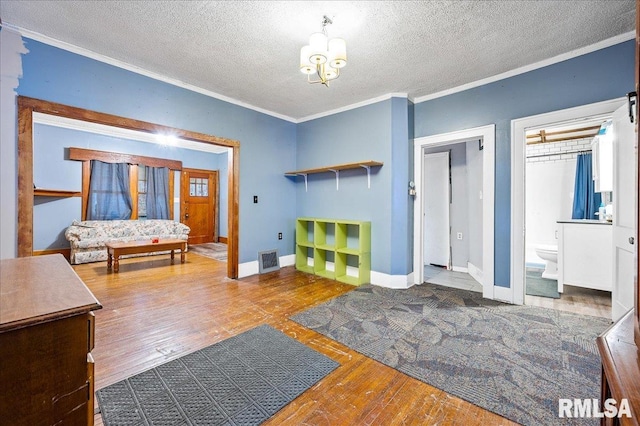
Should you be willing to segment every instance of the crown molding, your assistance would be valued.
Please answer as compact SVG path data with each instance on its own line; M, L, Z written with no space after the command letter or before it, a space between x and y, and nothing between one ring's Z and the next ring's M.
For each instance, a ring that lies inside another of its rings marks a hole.
M296 123L300 123L313 120L335 114L358 108L390 99L394 97L405 98L410 101L412 100L407 93L389 93L381 96L345 106L332 110L321 113L315 114L298 119Z
M298 119L258 107L176 79L165 76L89 50L44 35L30 30L2 22L0 26L19 32L22 36L83 56L127 70L160 81L217 99L232 104L258 112L296 124L332 115L383 101L395 97L405 98L415 104L439 98L498 81L580 56L624 42L635 38L635 31L631 31L576 50L553 57L542 61L469 83L424 96L414 97L406 93L390 93L324 112L303 117Z
M353 109L378 102L395 97L403 97L408 98L407 93L396 93L388 94L361 102L325 112L305 117L298 119L258 107L182 81L177 79L172 78L142 68L72 44L58 40L40 33L6 23L0 25L18 32L24 37L83 56L157 80L239 106L272 116L295 124Z
M297 123L295 118L264 109L217 93L182 81L174 78L168 77L104 55L50 37L39 33L6 23L2 23L3 26L18 32L23 36L27 38L83 56L157 80L195 92L229 103L249 109L287 121Z
M483 79L431 94L415 98L415 104L435 99L481 86L521 74L548 66L580 56L599 50L630 40L635 39L636 36L635 31L631 31L573 51L558 55L554 57L515 69Z

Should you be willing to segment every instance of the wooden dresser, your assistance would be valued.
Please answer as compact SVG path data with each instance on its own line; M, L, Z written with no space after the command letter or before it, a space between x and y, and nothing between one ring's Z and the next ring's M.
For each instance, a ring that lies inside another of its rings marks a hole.
M639 353L634 341L634 316L635 312L631 310L597 339L598 348L602 359L602 383L600 404L610 398L616 399L618 408L623 398L628 400L631 415L630 419L626 416L610 418L604 416L601 420L601 425L631 425L636 426L640 424L640 362Z
M76 274L61 254L0 260L0 423L10 425L93 425L93 401L94 395L93 360L90 353L94 344L94 316L91 311L102 308L98 301Z

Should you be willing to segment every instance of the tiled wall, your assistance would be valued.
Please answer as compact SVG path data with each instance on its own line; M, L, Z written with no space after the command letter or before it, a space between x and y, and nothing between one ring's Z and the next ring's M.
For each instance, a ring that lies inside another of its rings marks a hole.
M543 143L530 145L527 145L526 150L527 163L540 162L565 162L569 160L576 159L578 154L576 151L591 151L591 143L594 138L590 137L589 138L585 138L568 141Z

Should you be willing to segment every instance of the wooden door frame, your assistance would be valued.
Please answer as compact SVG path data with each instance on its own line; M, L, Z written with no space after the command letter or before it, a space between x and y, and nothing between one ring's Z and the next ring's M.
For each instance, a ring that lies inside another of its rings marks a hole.
M180 188L181 194L180 209L179 213L181 222L184 217L185 211L184 212L185 204L183 201L183 195L188 189L188 184L185 179L185 174L190 172L211 174L213 177L213 183L215 186L215 190L211 195L213 199L214 224L213 229L213 242L217 243L219 235L217 228L219 225L219 170L200 169L192 168L182 168L180 175Z
M229 148L228 153L228 249L227 276L234 279L238 278L239 260L239 155L240 145L239 141L137 120L23 96L18 96L18 177L17 188L18 196L17 251L18 257L33 256L33 207L34 203L33 180L33 112L101 124L114 127L154 134L171 134L178 138L195 142L220 146Z
M634 339L639 355L640 353L640 284L638 278L638 271L640 271L640 256L638 256L638 245L640 242L640 175L639 167L640 161L640 132L638 128L637 118L636 120L636 148L637 146L636 169L637 190L636 199L636 258L635 260L636 266L634 273L634 283L635 287L634 306L635 311L634 316ZM638 112L638 94L640 94L640 5L640 1L636 0L636 25L635 48L635 79L636 101L635 107L636 109L636 119L639 115Z

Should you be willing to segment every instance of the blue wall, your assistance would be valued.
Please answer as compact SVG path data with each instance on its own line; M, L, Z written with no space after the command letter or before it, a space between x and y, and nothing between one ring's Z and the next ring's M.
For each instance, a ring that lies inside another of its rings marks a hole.
M337 191L335 175L331 172L308 176L308 191L306 191L301 177L293 178L299 182L297 201L297 215L302 216L371 221L372 260L371 265L373 271L394 275L407 275L412 269L412 200L408 194L408 184L412 170L408 167L411 150L409 121L410 105L406 97L392 97L386 100L362 107L299 124L297 134L297 169L303 169L369 160L384 162L383 167L371 167L371 188L367 188L367 175L364 169L341 171Z
M406 98L392 98L392 123L391 146L392 173L391 192L391 205L392 217L391 222L392 234L391 254L391 275L405 275L413 270L413 199L408 192L409 188L408 184L413 175L413 167L409 167L412 156L412 142L409 138L410 131L409 124L409 104Z
M634 85L634 42L630 41L500 81L414 105L403 98L394 98L299 124L295 124L131 72L34 41L26 39L25 43L30 52L22 56L23 74L17 92L22 95L233 139L240 140L240 262L254 261L258 250L277 248L282 255L294 253L294 220L297 215L372 220L372 270L394 275L410 273L412 266L412 200L407 193L413 162L412 138L475 127L494 123L496 127L495 277L497 285L509 287L510 239L510 198L511 156L510 123L513 119L624 96ZM335 188L335 179L332 173L309 176L309 189L306 193L301 178L283 178L285 171L370 159L384 162L384 166L372 170L371 189L367 189L365 170L341 171L339 192ZM277 232L283 232L284 240L277 241ZM253 204L253 195L259 196L259 203Z
M625 96L627 92L633 91L635 86L634 67L634 41L628 41L556 64L482 86L447 96L415 104L415 137L422 137L496 123L495 244L495 284L510 288L510 211L511 147L510 132L511 120Z
M372 270L388 273L392 270L391 259L392 232L391 225L392 214L391 203L392 155L391 148L392 126L392 99L348 111L301 123L297 126L297 169L305 169L368 160L383 162L384 166L371 168L371 188L367 188L367 178L365 169L341 170L339 178L339 190L336 190L336 179L333 172L308 175L308 191L305 192L305 186L301 177L289 178L293 181L297 181L297 216L371 221Z
M276 248L284 255L293 253L293 233L296 198L295 184L282 176L285 171L295 169L296 135L295 124L141 75L29 39L23 39L29 52L22 56L23 75L16 92L21 95L117 115L240 141L240 225L239 259L241 263L257 260L257 251ZM259 204L252 204L252 195L261 195ZM284 232L287 238L281 241L277 239L278 232Z

